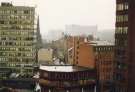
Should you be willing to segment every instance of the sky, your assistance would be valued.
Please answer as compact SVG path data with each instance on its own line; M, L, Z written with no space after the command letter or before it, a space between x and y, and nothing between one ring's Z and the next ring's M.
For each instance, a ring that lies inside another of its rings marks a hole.
M110 29L114 29L115 27L115 0L0 0L0 2L11 2L15 5L35 6L37 15L39 15L40 21L40 25L41 33L44 39L44 37L49 31L50 30L60 30L65 28L65 25L77 24L78 25L97 25L99 30Z

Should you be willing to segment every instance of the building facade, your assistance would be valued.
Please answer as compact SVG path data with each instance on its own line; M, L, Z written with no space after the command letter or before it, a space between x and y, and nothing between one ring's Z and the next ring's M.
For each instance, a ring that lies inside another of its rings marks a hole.
M134 29L135 29L134 25L135 23L135 5L135 1L133 0L117 0L116 5L117 6L116 11L116 23L115 40L116 47L115 52L115 60L116 64L115 71L115 92L134 92L135 88L134 89L135 81L135 63L135 48L134 50L135 43L134 38L135 38L134 34L135 35Z
M116 63L115 70L115 78L114 76L115 82L115 92L129 92L128 89L128 62L127 58L128 54L127 55L128 47L128 34L129 30L128 23L129 4L129 0L116 0L116 24L115 39L115 43L116 47L115 52L115 65Z
M41 64L52 64L53 62L53 49L47 49L41 48L43 49L39 49L38 54L38 63Z
M0 10L0 71L1 69L0 75L0 79L1 77L5 78L11 73L17 73L24 74L22 73L28 74L32 74L33 70L33 67L32 67L36 62L37 61L36 54L37 53L36 46L36 36L35 17L35 7L19 6L14 6L10 3L1 3Z
M93 69L81 67L73 66L63 65L65 66L57 65L59 66L55 65L54 65L52 66L40 66L39 73L40 71L39 85L40 83L41 88L41 92L95 92L96 76L96 71Z
M95 68L95 63L94 59L95 61L94 56L93 47L88 44L87 39L85 36L68 36L67 39L67 47L68 63L72 65L82 66L91 68Z
M97 74L97 78L99 86L99 92L111 92L111 87L113 79L114 62L114 46L113 44L106 41L92 41L91 40L90 45L92 45L94 50L95 59Z
M75 37L71 36L68 41L67 47L69 48L68 53L68 59L70 62L72 61L74 65L86 67L93 68L95 68L97 72L97 81L99 85L97 86L100 87L96 89L101 92L109 92L111 91L110 87L111 89L113 79L114 61L114 44L107 41L99 41L95 40L91 41L84 37L79 37L81 36Z

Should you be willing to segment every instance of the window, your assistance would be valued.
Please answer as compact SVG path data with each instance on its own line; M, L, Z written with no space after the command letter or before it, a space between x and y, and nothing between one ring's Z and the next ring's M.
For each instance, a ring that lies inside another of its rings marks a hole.
M28 14L30 12L28 10L24 10L24 14Z
M127 14L125 15L117 15L116 17L116 21L119 22L127 22L128 20L128 15Z
M127 10L128 10L128 3L125 3L124 5L124 9Z
M116 33L125 34L123 33L127 34L128 30L128 27L117 27L116 29Z
M14 10L14 14L17 14L17 10Z
M1 19L0 24L4 24L4 20L3 22Z
M127 10L128 10L128 3L119 3L121 4L117 4L117 6L116 6L118 11Z
M117 4L117 6L116 6L118 11L120 11L124 9L124 6L122 2L121 4Z

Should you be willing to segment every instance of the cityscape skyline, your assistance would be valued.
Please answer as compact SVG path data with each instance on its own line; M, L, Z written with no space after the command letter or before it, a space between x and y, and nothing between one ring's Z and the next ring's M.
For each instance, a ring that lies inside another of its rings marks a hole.
M29 0L29 2L26 0L23 1L19 0L0 0L1 5L0 6L0 92L67 92L134 92L135 78L135 48L134 50L135 44L134 40L135 36L135 18L134 20L135 14L135 0L111 0L107 1L103 0L98 2L97 0L93 1L85 0L43 0L45 1L37 0Z
M104 0L100 1L96 0L92 1L86 0L56 0L58 1L50 0L42 0L44 1L38 0L39 1L33 0L28 0L30 1L24 0L1 0L0 2L12 2L14 6L15 5L30 6L32 5L37 7L37 14L39 14L40 18L40 28L42 36L42 38L46 38L45 37L49 30L55 30L60 29L64 30L65 29L65 25L70 25L72 24L83 25L81 26L85 25L90 26L97 25L99 30L110 29L114 29L115 27L115 0ZM98 11L101 9L103 11Z

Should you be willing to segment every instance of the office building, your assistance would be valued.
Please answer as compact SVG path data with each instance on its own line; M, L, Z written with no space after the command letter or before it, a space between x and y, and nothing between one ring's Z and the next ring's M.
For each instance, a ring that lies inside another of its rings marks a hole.
M4 78L8 77L11 73L18 73L22 75L25 74L31 75L33 72L33 66L37 61L37 51L36 47L37 41L36 31L37 31L35 24L35 7L21 6L15 6L11 3L1 3L0 10L0 78Z
M115 88L114 92L134 92L135 88L134 86L135 84L135 47L135 40L134 42L135 34L135 25L134 27L135 21L135 1L133 0L116 0L116 23L115 40L116 47L115 52L115 62L116 66L115 67L115 77L114 75L115 83Z

